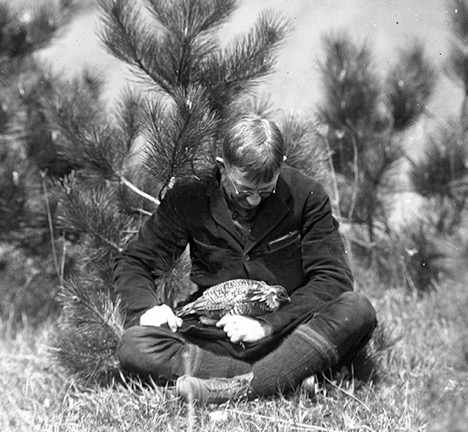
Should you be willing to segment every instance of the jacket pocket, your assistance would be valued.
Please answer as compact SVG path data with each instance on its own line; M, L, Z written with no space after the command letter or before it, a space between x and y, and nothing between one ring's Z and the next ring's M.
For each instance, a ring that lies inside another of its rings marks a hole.
M280 251L287 248L291 250L295 250L295 249L300 247L300 241L301 239L299 230L291 231L287 234L277 238L267 243L267 248L268 252L275 252Z

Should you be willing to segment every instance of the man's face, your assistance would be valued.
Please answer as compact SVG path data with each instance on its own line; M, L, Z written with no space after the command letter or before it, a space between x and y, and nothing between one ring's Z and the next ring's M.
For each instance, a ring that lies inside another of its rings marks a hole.
M279 175L279 171L270 182L254 182L246 178L246 173L235 167L231 167L227 168L225 164L222 164L221 170L223 187L229 198L240 207L246 210L251 210L257 207L261 202L263 200L267 198L276 191L276 185Z

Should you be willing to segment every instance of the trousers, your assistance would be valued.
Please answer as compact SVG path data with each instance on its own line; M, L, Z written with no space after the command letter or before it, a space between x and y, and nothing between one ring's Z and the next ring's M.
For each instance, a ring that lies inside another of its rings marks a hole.
M161 384L169 383L184 375L192 375L200 378L221 377L227 378L255 370L255 365L272 364L279 373L289 377L289 369L297 370L299 358L303 368L311 375L322 371L317 369L332 367L349 359L368 342L377 323L375 310L366 297L357 292L346 292L326 304L284 338L267 343L262 343L262 351L254 350L252 356L246 356L242 349L237 345L231 349L226 349L226 341L198 338L179 332L172 332L167 327L135 326L125 330L117 349L117 356L123 369L144 379L150 378Z

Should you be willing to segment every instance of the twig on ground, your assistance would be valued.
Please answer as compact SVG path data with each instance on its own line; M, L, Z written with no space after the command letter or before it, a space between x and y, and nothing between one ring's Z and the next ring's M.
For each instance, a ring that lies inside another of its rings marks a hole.
M334 387L353 399L354 400L362 405L367 411L372 412L370 408L363 402L351 393L338 386L325 376L323 376L324 379Z
M291 422L290 420L286 420L275 418L273 418L259 414L255 413L247 412L231 409L227 409L226 411L232 413L241 415L252 416L267 420L271 420L275 422L279 422L298 429L309 430L313 431L334 432L339 432L338 430L311 425L303 424L304 423Z

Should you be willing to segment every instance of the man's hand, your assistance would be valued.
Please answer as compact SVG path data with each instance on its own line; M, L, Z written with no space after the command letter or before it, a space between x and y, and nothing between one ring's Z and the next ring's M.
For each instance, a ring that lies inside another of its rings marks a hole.
M164 304L159 306L155 306L144 313L140 318L140 325L153 326L159 327L165 324L167 324L171 331L175 332L182 326L183 320L179 317L177 317L169 306Z
M272 333L271 327L267 324L250 317L239 315L226 315L215 324L219 328L223 328L223 329L233 344L242 342L253 343L265 338Z

